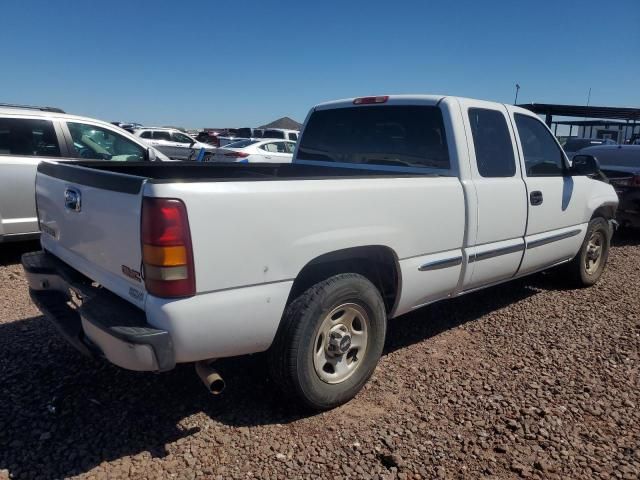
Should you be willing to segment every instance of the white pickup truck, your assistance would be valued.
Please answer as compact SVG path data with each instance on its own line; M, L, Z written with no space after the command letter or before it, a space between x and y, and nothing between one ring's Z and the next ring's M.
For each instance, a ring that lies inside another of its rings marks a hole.
M387 320L425 305L563 264L568 278L577 286L594 285L605 268L618 200L613 187L597 179L598 163L588 156L571 165L547 126L530 112L513 106L454 97L412 95L367 97L325 103L310 109L292 164L176 164L45 162L38 167L36 191L43 250L22 257L33 300L74 346L88 354L99 354L122 368L144 371L167 371L177 363L196 362L196 369L211 391L220 392L224 382L210 364L213 359L268 351L271 372L283 389L314 409L326 409L349 401L372 375L383 349Z

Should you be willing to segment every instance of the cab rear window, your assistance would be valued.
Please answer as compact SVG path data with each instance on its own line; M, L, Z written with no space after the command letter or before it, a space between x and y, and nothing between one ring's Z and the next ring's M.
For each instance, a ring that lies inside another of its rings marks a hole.
M437 106L389 106L371 106L318 110L312 114L301 137L301 143L298 149L297 160L400 167L450 169L450 164L442 113Z

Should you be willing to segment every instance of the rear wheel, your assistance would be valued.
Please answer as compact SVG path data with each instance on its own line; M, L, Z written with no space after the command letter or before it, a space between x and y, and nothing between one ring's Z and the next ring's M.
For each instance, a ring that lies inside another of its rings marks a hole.
M292 394L309 407L322 410L332 408L346 402L355 396L374 371L383 349L386 330L386 314L383 301L377 288L363 276L356 274L340 274L314 285L290 303L285 312L276 338L270 350L270 368L272 376L285 393Z
M608 221L600 217L591 220L587 229L586 235L579 252L573 260L568 264L567 273L572 284L579 287L585 287L593 285L598 281L604 271L608 259L610 244L610 233Z

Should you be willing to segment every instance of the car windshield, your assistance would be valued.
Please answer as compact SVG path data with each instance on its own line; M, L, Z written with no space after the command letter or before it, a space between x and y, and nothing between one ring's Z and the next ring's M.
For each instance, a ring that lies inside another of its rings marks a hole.
M565 151L575 152L583 148L595 145L599 145L603 143L603 140L597 139L569 139L563 147Z
M301 137L301 143L298 149L297 160L362 164L392 167L410 167L448 169L450 164L442 114L437 106L390 105L386 106L337 108L317 111L313 113Z
M146 149L126 138L109 130L99 127L81 123L71 122L66 122L72 137L74 147L79 158L119 161L143 161L146 157Z
M224 146L227 148L244 148L258 142L259 141L255 140L243 139L245 140L241 140L230 143Z

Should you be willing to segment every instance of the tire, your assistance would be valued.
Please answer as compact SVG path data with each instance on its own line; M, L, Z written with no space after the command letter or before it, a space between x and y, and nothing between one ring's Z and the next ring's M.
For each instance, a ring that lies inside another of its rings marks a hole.
M590 221L587 231L579 252L576 256L567 266L567 273L568 279L572 286L581 287L588 287L593 285L599 280L603 273L608 259L610 244L610 228L608 223L604 218L596 217ZM596 243L599 243L600 249L597 261L597 265L594 264L594 238ZM587 266L590 259L589 264L591 268Z
M373 373L382 353L386 331L386 313L384 303L378 289L366 278L358 274L348 273L336 275L314 285L291 302L286 309L273 344L269 351L269 365L272 378L286 394L294 396L306 407L316 410L331 409L352 399L361 389Z

